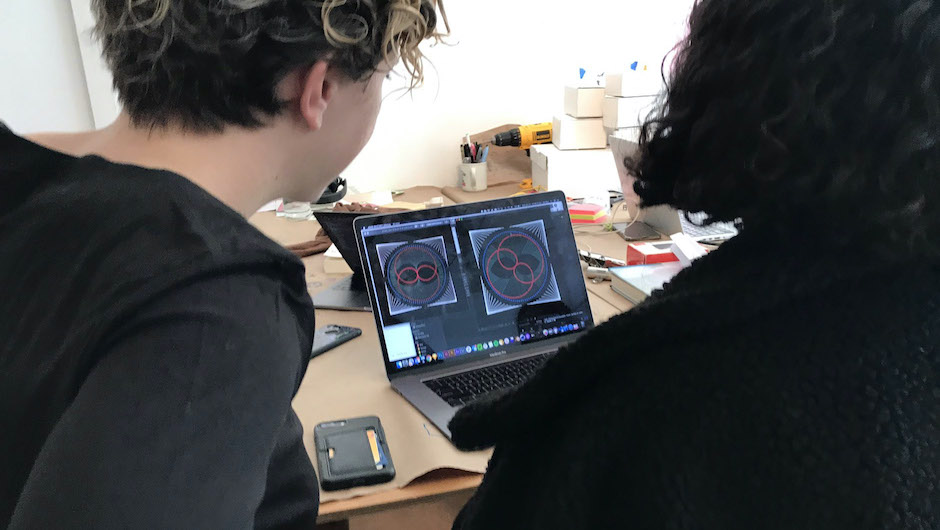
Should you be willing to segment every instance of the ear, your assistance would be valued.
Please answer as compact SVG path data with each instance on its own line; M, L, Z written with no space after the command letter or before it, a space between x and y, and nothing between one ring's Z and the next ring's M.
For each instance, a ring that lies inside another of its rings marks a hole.
M323 115L329 104L335 92L335 82L328 76L329 66L326 61L318 61L303 74L301 78L300 113L310 130L319 130L322 125Z

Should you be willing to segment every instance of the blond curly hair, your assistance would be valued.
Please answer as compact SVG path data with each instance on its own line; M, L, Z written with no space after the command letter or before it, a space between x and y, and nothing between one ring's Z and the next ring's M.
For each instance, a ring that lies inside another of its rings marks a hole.
M286 103L276 98L276 85L288 73L323 59L355 81L366 79L383 63L400 60L413 88L424 81L424 56L419 46L425 40L438 41L450 31L442 0L162 0L92 0L97 22L95 30L114 78L114 86L132 121L140 127L163 127L171 124L195 131L218 131L230 124L246 127L260 127L267 117L280 113ZM437 28L439 18L444 23L444 32Z

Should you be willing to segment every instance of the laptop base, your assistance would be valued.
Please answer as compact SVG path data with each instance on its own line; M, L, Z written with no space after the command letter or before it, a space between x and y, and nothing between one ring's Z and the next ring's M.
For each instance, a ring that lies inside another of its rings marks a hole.
M316 309L371 312L372 310L369 295L364 282L359 280L353 275L340 280L328 288L313 296L313 302Z

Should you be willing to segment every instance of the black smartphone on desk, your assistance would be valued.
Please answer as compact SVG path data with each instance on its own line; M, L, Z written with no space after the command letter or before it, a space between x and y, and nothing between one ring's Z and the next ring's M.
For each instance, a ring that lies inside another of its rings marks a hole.
M318 329L315 332L312 350L310 356L311 360L317 356L322 354L361 335L362 329L347 326L337 325L329 325Z
M322 423L315 426L314 435L319 474L323 490L330 491L389 482L394 478L395 472L384 431L378 416L365 417Z

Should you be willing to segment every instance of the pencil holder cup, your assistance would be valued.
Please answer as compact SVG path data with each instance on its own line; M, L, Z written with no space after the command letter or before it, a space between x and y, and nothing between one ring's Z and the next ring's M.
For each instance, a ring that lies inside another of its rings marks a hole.
M483 191L487 189L487 162L480 163L462 163L458 165L458 184L464 191Z

